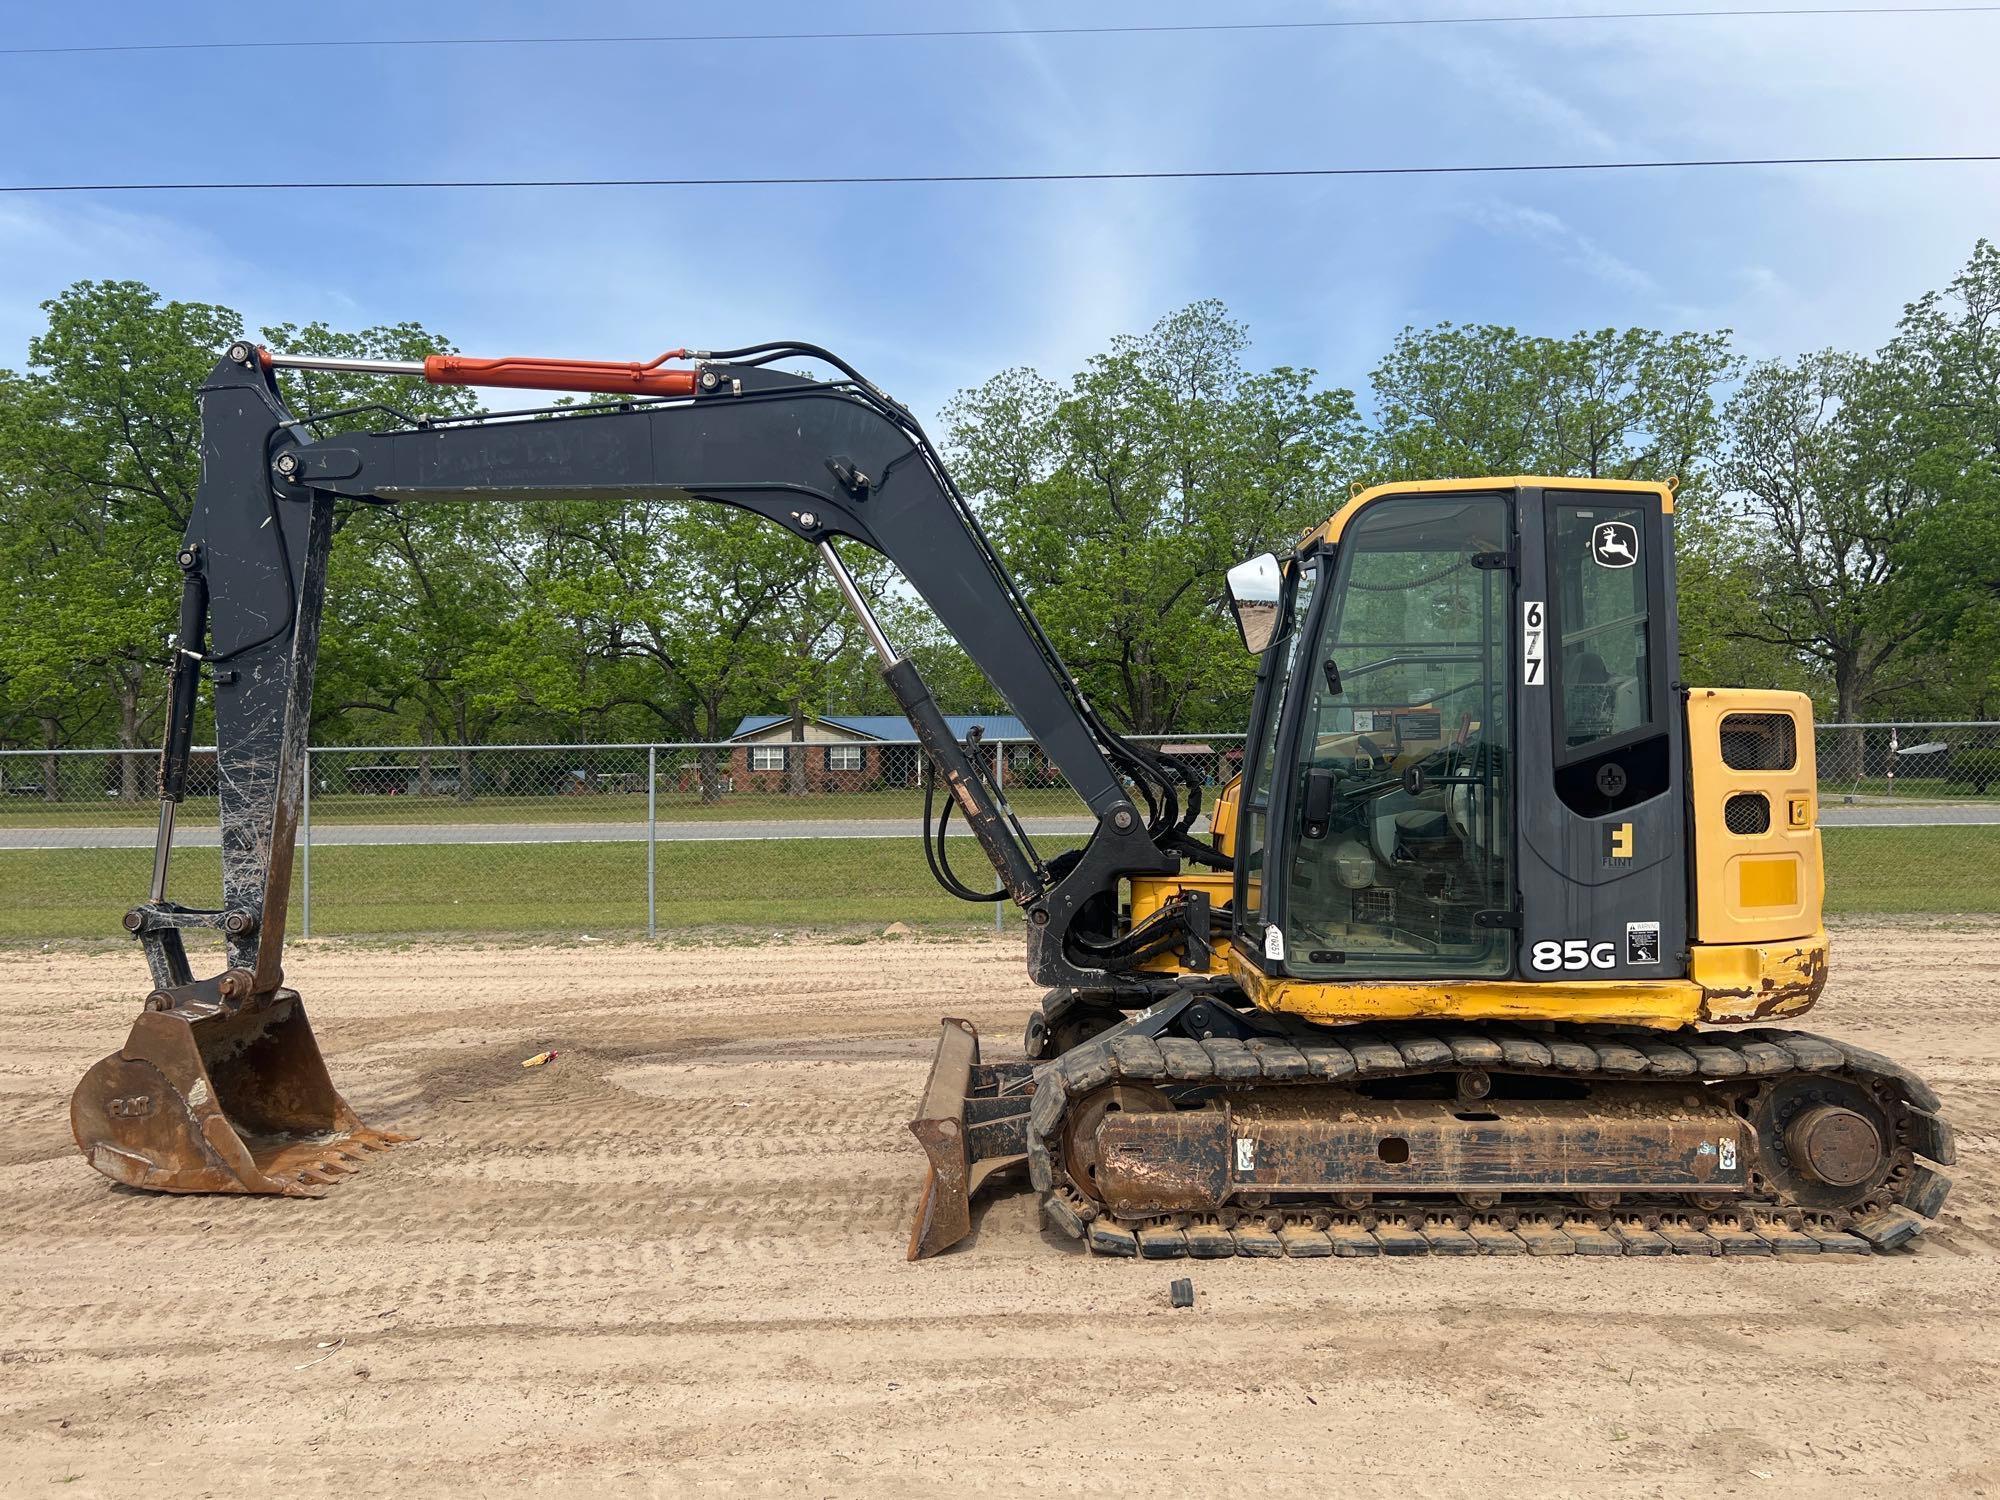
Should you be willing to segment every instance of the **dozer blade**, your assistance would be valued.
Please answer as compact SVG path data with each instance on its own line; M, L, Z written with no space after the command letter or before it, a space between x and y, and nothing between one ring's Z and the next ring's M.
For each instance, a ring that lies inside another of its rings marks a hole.
M976 1195L995 1175L1026 1161L1026 1122L1036 1086L1030 1063L980 1064L978 1034L971 1021L945 1017L939 1042L917 1117L909 1126L930 1159L910 1233L907 1259L929 1258L959 1241L971 1231L971 1205Z
M239 1008L200 1002L147 1011L137 1019L122 1050L101 1060L86 1073L71 1100L72 1133L91 1164L104 1175L135 1188L176 1193L240 1193L306 1196L355 1168L365 1154L412 1137L366 1128L334 1088L297 992L281 989Z

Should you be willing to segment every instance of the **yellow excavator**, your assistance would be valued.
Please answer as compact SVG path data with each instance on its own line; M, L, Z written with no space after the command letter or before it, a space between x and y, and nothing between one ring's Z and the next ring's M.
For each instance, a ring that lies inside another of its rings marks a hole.
M124 1047L88 1072L71 1105L77 1142L96 1169L126 1185L168 1191L313 1193L398 1136L362 1126L334 1087L280 957L330 539L343 505L666 497L748 509L815 546L861 623L929 763L922 835L932 873L957 896L1022 908L1031 974L1048 989L1017 1060L984 1060L971 1023L946 1019L913 1130L929 1162L908 1254L933 1255L968 1235L979 1190L1024 1166L1046 1222L1102 1256L1871 1253L1907 1245L1941 1210L1955 1149L1932 1090L1889 1058L1788 1026L1817 1001L1828 974L1810 703L1796 693L1690 688L1678 681L1671 484L1528 476L1392 484L1361 491L1290 550L1230 570L1227 602L1259 669L1245 760L1197 831L1206 787L1190 769L1107 726L1070 676L912 413L824 348L786 341L629 364L545 359L333 360L234 345L201 387L204 475L178 559L183 576L152 891L127 917L155 986ZM1081 848L1039 851L1003 800L988 746L955 738L913 665L890 640L840 556L841 543L887 556L995 685L1096 820ZM279 385L286 368L325 368L457 384L608 393L616 403L443 419L360 433L292 413ZM223 861L223 904L196 908L168 898L165 872L202 684L215 705ZM947 851L956 814L994 870L991 889L954 871ZM226 967L196 979L182 938L192 928L220 934Z

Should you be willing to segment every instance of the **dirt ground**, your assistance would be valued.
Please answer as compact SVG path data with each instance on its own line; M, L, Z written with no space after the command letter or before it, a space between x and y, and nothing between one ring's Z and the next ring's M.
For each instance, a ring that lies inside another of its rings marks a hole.
M1008 1055L1033 998L1013 942L932 939L718 948L298 948L290 961L338 1080L365 1119L423 1133L317 1201L150 1197L111 1187L71 1149L65 1097L88 1063L119 1044L144 988L137 955L0 955L0 1489L12 1494L694 1493L820 1495L1072 1493L1451 1495L1518 1487L1542 1496L2000 1494L2000 957L2000 926L1844 928L1832 990L1813 1023L1903 1059L1934 1081L1958 1130L1962 1158L1943 1224L1914 1253L1774 1262L1538 1260L1137 1263L1092 1259L1038 1229L1025 1192L995 1202L966 1247L923 1265L902 1258L920 1156L906 1129L942 1011L967 1015ZM1197 1308L1169 1310L1169 1275L1193 1275ZM524 1072L520 1059L550 1045L558 1060Z

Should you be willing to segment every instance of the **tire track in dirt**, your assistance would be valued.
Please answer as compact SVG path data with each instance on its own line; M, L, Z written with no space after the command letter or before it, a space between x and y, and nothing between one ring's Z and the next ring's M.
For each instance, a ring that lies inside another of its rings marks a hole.
M997 1056L1012 1055L1034 999L1013 942L377 950L306 944L290 962L338 1081L366 1118L423 1132L315 1201L156 1197L114 1190L68 1152L65 1098L83 1067L121 1041L143 985L130 954L64 958L59 979L91 1003L50 1008L59 970L42 956L0 957L0 1463L26 1492L76 1474L80 1494L129 1488L138 1451L149 1489L314 1495L497 1490L848 1494L1073 1492L1103 1473L1165 1475L1194 1490L1295 1492L1340 1454L1344 1492L1404 1499L1463 1491L1465 1476L1553 1495L1714 1493L1746 1482L1776 1493L1994 1490L2000 1475L1983 1433L2000 1391L1994 1276L2000 1261L2000 963L1988 928L1879 924L1836 932L1834 981L1807 1027L1885 1050L1935 1079L1962 1142L1957 1188L1938 1231L1916 1252L1862 1262L1213 1262L1168 1268L1093 1260L1038 1228L1028 1193L996 1197L964 1251L915 1266L901 1259L921 1159L905 1129L943 1012L972 1016ZM1194 1277L1196 1309L1167 1309L1168 1274ZM556 1063L524 1072L520 1058L552 1044Z

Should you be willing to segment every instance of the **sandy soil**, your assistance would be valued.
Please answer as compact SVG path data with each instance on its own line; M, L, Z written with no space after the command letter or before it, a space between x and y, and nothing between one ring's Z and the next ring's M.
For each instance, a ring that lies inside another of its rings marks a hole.
M136 956L0 956L0 1489L12 1493L270 1494L479 1492L860 1495L1013 1492L1457 1495L1520 1486L1538 1495L2000 1494L2000 1049L1998 928L1843 930L1833 990L1814 1023L1900 1057L1933 1079L1958 1127L1963 1157L1943 1226L1916 1251L1867 1261L1367 1261L1194 1263L1197 1308L1169 1310L1166 1266L1095 1260L1038 1231L1025 1193L997 1201L961 1251L915 1266L901 1256L920 1157L905 1130L941 1010L968 1015L1008 1053L1032 999L1013 943L934 940L705 949L299 949L291 964L339 1081L365 1118L424 1133L317 1202L149 1197L111 1188L72 1152L65 1095L91 1059L116 1046L138 1005ZM553 1044L556 1063L524 1072L519 1059Z

